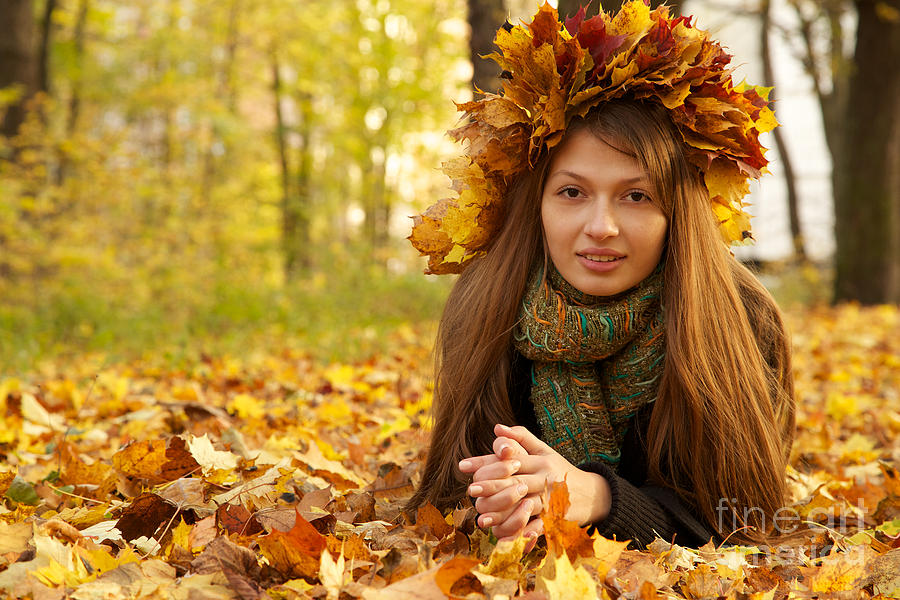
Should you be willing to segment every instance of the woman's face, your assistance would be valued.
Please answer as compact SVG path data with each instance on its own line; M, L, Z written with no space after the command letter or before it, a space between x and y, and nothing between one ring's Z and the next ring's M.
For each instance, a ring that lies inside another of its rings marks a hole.
M660 208L650 180L636 159L613 148L586 130L579 130L567 136L550 164L542 195L541 213L543 229L551 259L562 276L582 293L599 296L611 296L632 288L652 273L660 261L667 233L667 219Z

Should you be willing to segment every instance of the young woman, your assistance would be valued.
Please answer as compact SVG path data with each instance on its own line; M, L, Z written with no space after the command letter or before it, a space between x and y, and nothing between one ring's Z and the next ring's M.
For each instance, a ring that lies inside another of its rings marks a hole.
M410 509L428 501L443 509L470 496L479 512L478 524L501 538L542 533L541 502L547 482L565 480L572 501L567 518L644 546L658 536L697 546L715 538L758 539L770 530L785 493L785 470L793 434L794 414L789 344L776 303L753 275L737 262L721 239L749 237L741 202L747 179L766 166L756 136L775 125L761 89L733 87L721 48L683 18L671 19L664 7L651 12L640 0L626 4L618 15L583 20L583 10L562 27L553 8L543 6L528 28L503 28L496 39L504 55L493 55L504 69L504 93L462 105L470 120L453 134L469 141L467 160L447 166L460 197L440 203L418 218L411 241L431 258L431 272L462 272L446 304L438 336L433 435L421 485L410 502Z

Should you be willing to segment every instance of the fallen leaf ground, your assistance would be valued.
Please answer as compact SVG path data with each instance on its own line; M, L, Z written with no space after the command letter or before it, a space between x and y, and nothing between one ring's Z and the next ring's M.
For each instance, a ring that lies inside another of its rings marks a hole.
M416 483L428 433L430 338L409 329L397 332L395 350L359 364L319 365L302 352L289 349L256 359L211 356L179 368L153 361L108 365L95 356L46 367L35 374L0 379L0 457L0 590L9 597L44 599L181 598L370 598L518 597L541 598L846 598L900 595L900 314L895 307L845 307L791 313L799 426L789 475L793 498L782 525L796 530L774 548L727 546L687 549L659 539L644 552L561 525L548 527L547 539L526 555L523 543L496 545L488 534L475 527L471 508L444 516L428 506L413 519L404 518L401 507ZM566 502L560 489L555 504Z

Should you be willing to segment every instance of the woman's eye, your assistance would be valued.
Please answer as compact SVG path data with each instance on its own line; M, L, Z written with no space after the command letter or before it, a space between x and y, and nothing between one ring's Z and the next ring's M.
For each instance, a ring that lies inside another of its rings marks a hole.
M580 191L576 188L568 187L561 190L561 194L566 197L572 199L576 198L580 195Z
M630 201L636 202L649 201L650 199L648 195L643 192L637 191L631 191L626 196Z

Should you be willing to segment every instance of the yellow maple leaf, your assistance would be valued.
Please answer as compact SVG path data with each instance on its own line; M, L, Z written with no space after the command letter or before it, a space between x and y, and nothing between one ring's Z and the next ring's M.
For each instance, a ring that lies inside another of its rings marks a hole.
M176 526L172 530L172 544L180 547L190 552L193 550L189 541L189 535L192 527L186 523L182 517Z
M46 431L65 431L65 426L64 416L51 413L40 404L33 394L27 393L22 394L21 405L22 414L25 420Z
M18 378L13 377L11 378L5 378L0 381L0 411L5 415L7 408L7 398L10 392L20 391L22 388L22 381Z
M250 418L259 419L265 417L265 410L261 402L256 398L248 394L237 394L227 405L227 410L241 418Z
M83 561L87 561L90 565L91 569L91 580L124 564L140 562L140 557L130 548L123 549L115 558L107 551L106 547L102 545L95 549L77 548L79 555Z
M608 25L609 33L613 35L625 35L632 46L649 31L653 24L649 6L640 0L635 0L623 3L621 10L617 13ZM626 42L623 46L627 49L630 43Z
M537 573L536 582L536 589L543 591L549 600L568 600L575 598L582 600L598 599L596 583L587 570L582 566L574 567L565 553L564 553L557 556L548 556L542 569Z
M238 457L231 452L215 450L207 433L200 437L191 435L188 444L189 451L191 455L201 467L204 476L211 475L214 471L221 470L232 472L236 469L238 461Z
M81 408L84 402L84 396L76 383L69 379L61 379L63 380L51 381L45 383L46 388L55 396L66 403L73 408L77 410Z
M447 255L444 259L445 264L451 263L455 263L462 264L466 259L466 250L462 245L455 244Z
M31 523L18 522L8 524L0 521L0 555L10 553L20 553L25 552L32 537L33 533L33 527Z
M322 551L320 559L319 580L326 590L328 600L337 600L342 589L352 578L348 578L345 574L345 558L342 550L337 559L333 559L327 548Z
M128 393L131 382L129 378L116 375L112 373L103 373L98 378L98 383L110 393L114 402L120 403Z
M89 575L84 565L81 561L75 561L70 565L63 565L51 558L49 565L35 570L31 572L40 582L47 586L55 587L61 585L65 585L69 587L75 587L88 580Z
M0 471L0 496L4 496L18 473L16 466L11 468L4 466ZM4 441L3 440L2 432L0 432L0 442Z
M810 576L809 587L811 592L832 592L847 591L857 589L857 584L866 574L866 565L869 559L874 555L874 551L867 545L855 546L848 552L833 552L824 558L820 567Z
M480 566L478 570L482 573L500 578L518 580L523 570L522 560L528 540L522 535L513 540L499 541L492 552L487 565Z
M620 541L613 540L606 538L599 534L595 534L592 547L593 549L593 556L588 556L586 561L594 565L599 577L605 578L609 571L619 558L630 542L630 540Z
M477 204L463 204L453 203L448 208L442 224L442 229L454 243L463 246L469 246L480 232L477 223L477 219L482 210ZM467 194L472 194L471 190L462 190L461 195L461 202Z

